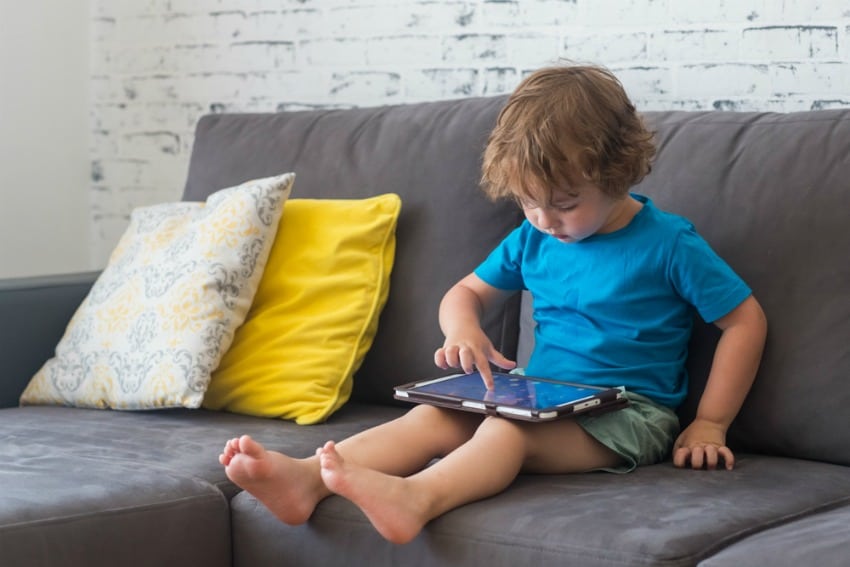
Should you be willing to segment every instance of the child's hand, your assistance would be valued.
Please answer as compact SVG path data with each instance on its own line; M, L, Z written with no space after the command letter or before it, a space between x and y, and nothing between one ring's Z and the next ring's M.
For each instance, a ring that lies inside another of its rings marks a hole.
M499 304L509 297L512 292L493 287L472 273L465 277L448 291L441 302L439 316L441 329L446 337L444 345L435 352L434 359L437 366L444 369L461 367L465 373L472 373L477 367L488 390L493 390L494 383L489 364L492 363L504 369L512 369L516 367L516 363L507 359L497 351L481 327L481 316L490 306Z
M494 383L489 364L491 362L502 369L512 369L516 367L516 363L503 356L492 344L483 332L464 337L447 337L444 345L435 352L434 360L436 365L442 369L455 368L462 368L464 372L471 373L476 369L480 372L488 391L493 389Z
M673 462L676 467L683 468L690 464L691 468L696 469L706 468L710 470L716 469L721 458L727 470L731 470L734 466L734 456L732 452L725 444L725 428L718 424L702 419L697 418L680 434L673 447Z

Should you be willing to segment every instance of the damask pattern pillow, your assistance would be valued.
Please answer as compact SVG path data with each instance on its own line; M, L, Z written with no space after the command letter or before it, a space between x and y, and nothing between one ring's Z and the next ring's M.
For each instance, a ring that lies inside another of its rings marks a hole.
M235 330L244 320L259 284L281 217L283 206L291 191L295 175L290 173L246 183L211 194L205 203L183 202L142 207L133 211L129 225L104 270L70 322L52 357L33 377L21 397L21 405L48 404L95 408L144 409L200 406L213 371L232 342Z

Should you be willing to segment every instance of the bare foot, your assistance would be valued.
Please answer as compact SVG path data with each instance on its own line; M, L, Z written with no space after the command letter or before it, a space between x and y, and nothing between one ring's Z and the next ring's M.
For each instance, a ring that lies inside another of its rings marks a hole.
M414 498L415 494L410 490L406 479L389 475L367 468L346 462L337 451L334 442L330 441L317 451L321 465L321 478L329 490L350 500L361 509L379 533L390 542L401 544L406 543L415 538L428 520L420 499Z
M318 502L328 494L320 476L316 459L295 459L278 452L269 451L249 436L245 435L227 442L219 458L220 463L225 466L225 473L230 480L256 497L281 521L290 525L302 524L308 520Z

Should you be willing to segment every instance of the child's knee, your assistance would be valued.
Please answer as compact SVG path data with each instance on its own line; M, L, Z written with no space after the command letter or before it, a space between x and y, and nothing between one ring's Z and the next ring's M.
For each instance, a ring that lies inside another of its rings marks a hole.
M446 410L438 407L426 404L418 404L410 409L406 415L415 419L432 420L440 419Z
M479 427L479 432L486 434L491 434L505 439L512 437L520 438L524 437L524 428L522 422L495 416L488 416Z

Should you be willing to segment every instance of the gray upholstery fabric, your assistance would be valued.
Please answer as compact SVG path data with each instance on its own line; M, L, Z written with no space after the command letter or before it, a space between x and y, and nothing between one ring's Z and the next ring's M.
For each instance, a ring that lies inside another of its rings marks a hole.
M746 565L772 566L795 565L810 565L820 567L847 567L850 563L850 506L844 506L838 509L818 514L799 520L784 524L742 540L699 564L700 567L738 567Z
M199 410L124 412L52 407L26 407L0 410L0 464L0 564L7 566L141 566L230 565L230 528L228 499L239 491L226 477L217 457L226 440L247 432L271 448L306 457L327 440L344 438L366 427L389 420L400 413L399 408L350 405L321 426L303 427L287 422Z
M256 418L221 412L182 409L132 412L37 406L0 410L0 424L5 441L0 446L0 463L25 470L31 463L26 455L38 454L58 464L56 470L62 470L63 458L70 466L78 457L94 463L130 463L149 471L154 482L156 476L153 471L199 479L217 487L230 497L238 490L226 477L217 457L226 440L242 434L250 434L270 448L283 451L294 456L309 456L327 440L345 438L365 428L388 420L400 414L401 408L373 406L351 403L337 413L325 424L308 427L299 426L289 421Z
M97 273L89 273L0 280L0 318L4 323L0 327L0 408L17 406L19 396L31 377L54 352L54 347L64 332L66 324L96 279Z
M601 473L555 476L522 476L507 491L497 497L464 506L433 521L416 540L402 547L383 542L363 515L347 501L335 496L322 502L308 525L292 528L279 523L247 493L241 493L232 500L235 566L252 567L313 564L346 566L351 557L369 557L369 566L436 566L450 565L489 566L544 565L586 567L621 565L691 566L732 542L781 521L785 522L848 500L850 477L846 467L782 458L742 455L738 467L732 472L699 472L674 469L670 463L646 467L624 476ZM804 479L805 490L790 490ZM765 565L769 563L739 563L743 565Z
M517 224L521 215L513 204L488 202L478 187L481 152L504 98L489 98L352 110L338 110L259 115L216 115L204 117L198 125L184 198L199 201L215 190L247 179L288 171L297 173L292 198L359 198L393 191L402 197L402 209L398 224L396 260L391 277L391 294L381 317L375 342L355 380L355 398L391 402L393 385L435 375L433 352L444 341L437 322L437 307L445 291L480 262L495 244ZM518 299L510 302L502 313L494 313L487 323L490 336L512 357L516 347Z
M203 481L174 475L153 465L112 459L106 460L80 452L72 457L58 452L43 452L41 446L20 445L13 454L3 451L13 460L4 462L1 478L6 491L0 509L0 561L3 565L24 567L70 565L109 566L189 565L226 566L230 564L230 545L227 502L222 493Z
M526 367L534 347L534 335L535 323L533 317L533 298L530 292L524 290L522 293L520 315L520 327L518 339L517 356L517 362L520 367Z

